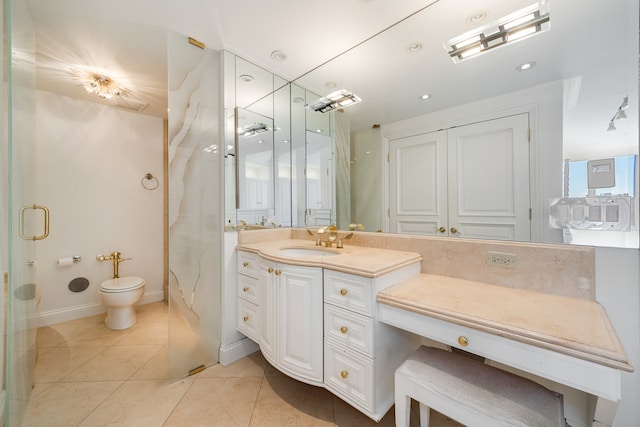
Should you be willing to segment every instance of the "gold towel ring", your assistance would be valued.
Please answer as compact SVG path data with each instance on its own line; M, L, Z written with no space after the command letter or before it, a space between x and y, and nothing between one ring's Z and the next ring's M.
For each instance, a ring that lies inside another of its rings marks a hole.
M148 190L153 190L159 187L159 180L150 173L148 173L142 178L141 183L144 188ZM152 181L149 183L145 182L147 181Z

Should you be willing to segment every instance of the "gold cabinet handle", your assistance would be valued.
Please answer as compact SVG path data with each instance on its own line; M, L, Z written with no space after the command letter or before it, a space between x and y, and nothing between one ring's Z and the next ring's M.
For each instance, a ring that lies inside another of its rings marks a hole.
M348 371L344 370L340 372L340 374L343 379L346 379L347 378L349 374L348 375Z
M457 228L453 227L452 228L451 226L450 231L453 234L457 234L458 232Z
M249 319L249 317L248 316L244 316L243 319L243 321L247 322Z
M438 231L441 233L445 233L446 232L446 228L444 226L440 226L442 227L439 227Z
M458 343L462 346L464 347L468 346L469 342L467 338L463 336L460 336L458 339Z
M346 334L348 330L348 327L346 326L342 326L340 329L340 330L342 334Z
M346 289L342 288L340 291L340 293L342 296L346 296L348 292Z
M267 273L273 273L274 271L274 269L270 267L269 267L267 271L269 272Z
M275 270L275 275L278 276L282 273L281 272L280 270Z
M249 262L245 261L244 263L243 261L243 266L245 267L249 266Z
M244 293L248 292L249 288L250 287L244 287L243 290L243 292L246 292Z

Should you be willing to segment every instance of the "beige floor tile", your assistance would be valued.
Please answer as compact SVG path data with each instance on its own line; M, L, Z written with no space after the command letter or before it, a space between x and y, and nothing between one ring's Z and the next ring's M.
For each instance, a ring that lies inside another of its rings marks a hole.
M129 333L116 343L113 345L134 345L155 344L164 345L168 343L168 326L166 321L164 322L147 322L136 325Z
M78 425L87 427L102 426L124 426L147 427L161 427L176 405L192 384L194 380L187 379L168 384L162 380L127 381Z
M291 426L301 427L306 426L334 426L334 418L332 396L327 390L302 383L287 377L265 377L254 410L250 426L255 427L261 427L272 426L276 427Z
M201 372L197 378L229 377L263 377L268 363L259 351L258 351L227 366L223 366L219 364L214 365Z
M138 346L112 346L105 350L95 357L60 380L65 382L79 381L127 380L144 365L159 351L162 346L154 345L142 345Z
M73 371L106 349L106 347L70 347L61 346L50 349L44 353L40 353L34 369L34 383L56 382Z
M249 377L247 378L201 378L197 379L178 405L163 427L201 426L206 427L248 426L252 413L262 382L262 377Z
M48 384L44 385L36 385L33 391L21 427L63 427L76 426L123 383L119 381L106 381L104 382L85 382Z
M168 351L167 345L163 345L155 355L136 372L131 378L133 380L149 380L153 379L160 380L168 380L168 372L169 368Z
M92 316L38 328L37 333L37 341L39 347L52 347L65 342L75 337L85 331L103 324L104 320L104 313Z
M129 334L128 330L116 331L106 328L102 322L98 324L95 324L83 331L74 337L66 341L66 345L71 346L110 346L117 343Z
M137 318L138 323L144 323L148 321L160 322L162 321L167 322L168 318L168 304L164 302L157 302L153 303L141 305L136 306L136 310Z

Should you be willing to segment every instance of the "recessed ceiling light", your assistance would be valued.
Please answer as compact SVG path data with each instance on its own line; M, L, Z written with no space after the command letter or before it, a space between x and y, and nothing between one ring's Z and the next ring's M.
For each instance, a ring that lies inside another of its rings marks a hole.
M521 64L515 68L518 71L526 71L531 69L535 67L536 63L534 62L528 62L526 63Z
M467 17L466 22L470 24L476 24L486 19L489 13L487 10L480 10L475 12L474 12Z
M244 74L245 75L241 75L237 78L241 81L245 83L251 83L255 81L254 77L250 75Z
M304 99L300 97L294 97L292 100L292 102L297 103L304 103Z
M329 82L325 82L324 86L331 89L336 87L337 85L337 83L332 81L327 81Z
M422 49L423 45L421 42L413 42L409 44L406 49L408 53L414 53L419 51Z
M422 100L427 100L431 98L431 95L429 94L424 94L419 98Z
M287 59L287 55L282 51L278 50L276 50L271 53L271 58L277 61L283 61Z

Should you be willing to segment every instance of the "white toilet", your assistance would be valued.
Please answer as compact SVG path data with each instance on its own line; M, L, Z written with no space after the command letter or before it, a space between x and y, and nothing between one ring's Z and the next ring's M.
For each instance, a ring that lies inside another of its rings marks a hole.
M143 295L145 282L142 278L134 276L115 278L107 280L102 283L99 291L102 304L107 308L107 314L105 320L105 326L110 329L119 330L126 329L132 326L136 323L136 317L135 304L140 300Z

